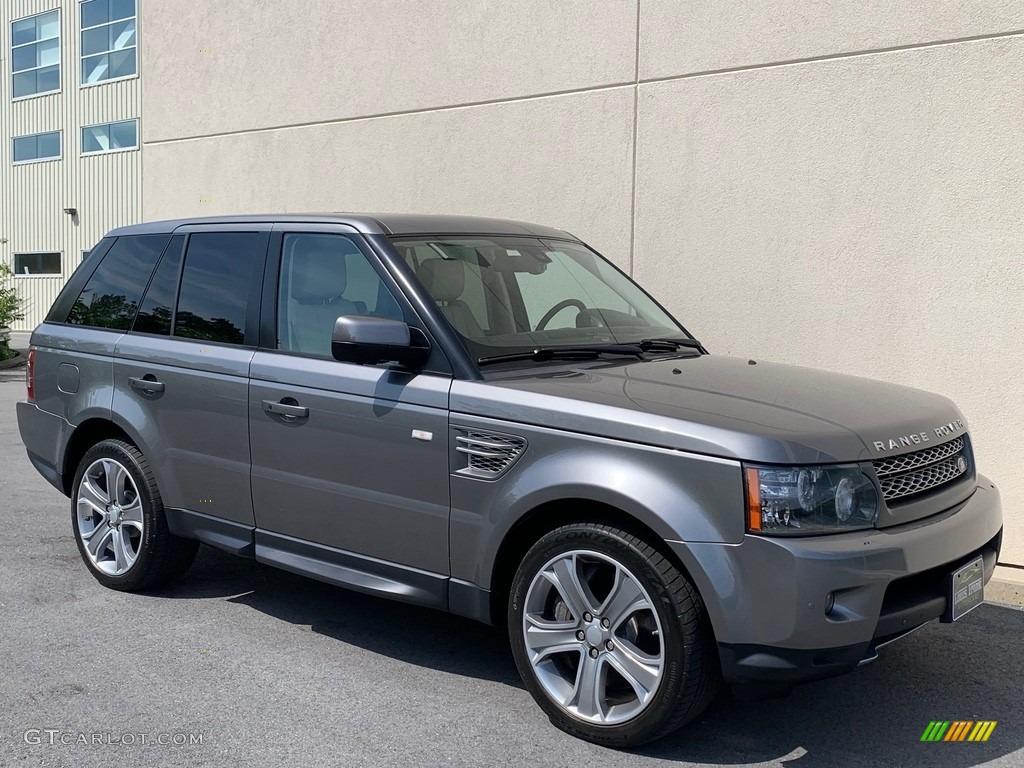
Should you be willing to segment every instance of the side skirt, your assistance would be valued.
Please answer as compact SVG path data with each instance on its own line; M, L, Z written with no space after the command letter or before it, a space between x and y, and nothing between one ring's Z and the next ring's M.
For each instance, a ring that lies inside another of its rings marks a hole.
M191 510L166 508L165 512L170 530L174 535L194 539L224 551L342 587L369 594L447 611L487 624L492 624L490 592L467 582L283 535L265 531Z
M199 512L177 508L164 508L170 532L180 537L194 539L219 549L244 557L254 558L254 527L219 518Z
M286 536L256 529L255 534L255 557L257 561L353 590L448 611L448 577L442 575L419 570Z

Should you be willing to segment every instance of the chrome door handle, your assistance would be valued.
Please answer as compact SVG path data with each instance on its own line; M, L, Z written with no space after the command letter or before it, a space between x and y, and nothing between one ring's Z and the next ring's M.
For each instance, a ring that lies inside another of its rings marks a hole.
M156 380L150 373L145 377L128 377L132 388L140 391L145 394L153 394L165 392L165 384Z
M283 420L293 421L299 418L306 418L309 414L309 408L301 406L294 402L263 400L262 403L263 410L269 413L280 416ZM286 398L286 400L291 400L291 398Z

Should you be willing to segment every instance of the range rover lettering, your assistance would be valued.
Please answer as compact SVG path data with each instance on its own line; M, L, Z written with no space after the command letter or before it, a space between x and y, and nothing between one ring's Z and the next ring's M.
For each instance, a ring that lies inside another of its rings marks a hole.
M841 674L875 658L878 648L933 620L955 621L980 604L1000 549L1002 525L998 490L978 471L966 419L947 398L894 384L792 366L713 355L655 300L606 259L566 231L521 222L453 216L331 214L227 217L149 223L113 230L92 250L31 337L27 398L17 407L20 431L35 469L70 500L72 529L84 563L100 583L117 590L145 590L170 581L188 569L200 542L344 587L435 608L504 627L525 686L556 727L593 742L626 748L662 737L701 713L722 683L751 695L775 695L805 681Z

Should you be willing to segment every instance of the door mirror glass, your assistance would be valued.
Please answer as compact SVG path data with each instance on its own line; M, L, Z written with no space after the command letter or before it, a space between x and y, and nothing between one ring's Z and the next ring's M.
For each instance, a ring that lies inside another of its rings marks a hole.
M332 356L339 361L373 365L381 363L396 362L405 367L417 369L424 365L429 355L429 346L423 333L402 321L383 317L346 315L337 318L332 335L331 344Z

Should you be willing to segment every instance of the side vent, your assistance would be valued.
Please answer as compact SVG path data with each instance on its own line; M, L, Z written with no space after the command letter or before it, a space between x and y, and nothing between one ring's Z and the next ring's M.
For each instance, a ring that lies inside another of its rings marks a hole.
M527 444L523 438L504 434L459 428L456 438L456 451L465 456L467 461L465 466L457 470L457 474L488 480L496 479L508 471L523 453Z

